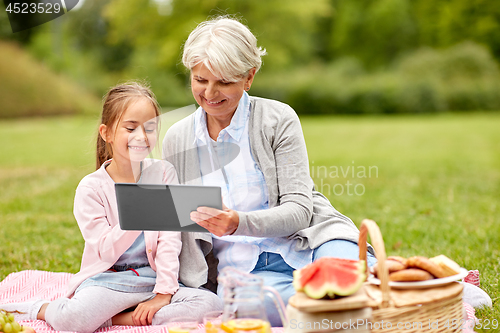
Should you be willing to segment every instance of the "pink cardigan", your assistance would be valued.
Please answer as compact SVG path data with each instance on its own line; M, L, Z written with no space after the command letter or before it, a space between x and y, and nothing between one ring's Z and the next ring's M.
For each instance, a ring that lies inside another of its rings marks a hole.
M80 271L70 281L67 292L67 297L71 297L80 284L88 278L109 269L132 244L142 231L125 231L120 228L119 223L114 182L105 169L110 160L102 164L101 168L83 178L76 189L74 204L74 214L85 242ZM145 231L144 233L148 260L151 267L157 274L156 283L153 293L173 294L178 290L179 256L181 249L181 236L180 232L152 231ZM178 182L175 170L169 162L147 159L143 163L142 183L164 183L177 184Z

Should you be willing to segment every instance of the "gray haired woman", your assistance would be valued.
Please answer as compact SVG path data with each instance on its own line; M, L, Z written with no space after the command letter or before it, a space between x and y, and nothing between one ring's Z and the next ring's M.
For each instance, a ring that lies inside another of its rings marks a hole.
M218 260L218 271L229 266L263 277L265 285L275 287L286 303L294 293L292 272L323 256L357 259L359 254L357 242L359 231L351 220L337 211L323 195L315 190L310 174L306 146L298 116L290 106L277 101L251 96L247 94L262 63L261 58L267 51L257 46L256 38L245 25L231 18L221 17L202 23L191 33L184 46L183 63L191 71L191 85L193 96L200 107L193 114L173 125L164 138L164 156L176 167L180 183L221 186L225 206L223 210L201 207L190 215L192 220L211 233L184 233L181 259L180 278L185 285L196 287L206 284L214 267L206 262L212 253ZM276 326L282 324L272 302L266 305L271 325ZM375 264L375 257L369 253L369 264ZM236 155L234 149L226 148L238 146Z

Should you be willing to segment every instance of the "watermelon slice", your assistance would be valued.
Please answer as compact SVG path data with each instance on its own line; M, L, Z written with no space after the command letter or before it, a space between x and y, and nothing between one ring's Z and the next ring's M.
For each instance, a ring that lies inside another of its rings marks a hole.
M299 270L294 271L294 278L293 285L297 291L304 291L309 297L317 299L325 297L333 298L337 295L342 296L347 296L353 294L360 288L366 277L365 272L365 266L364 261L343 259L330 257L325 257L319 259L311 264Z
M295 270L293 272L293 285L296 291L303 291L303 289L307 282L309 282L314 275L316 274L320 267L317 260L311 264L308 265L301 269Z
M293 271L294 280L293 281L293 285L297 291L302 291L305 285L317 272L321 265L339 265L343 267L350 268L356 270L360 269L360 260L354 260L338 258L330 257L322 257L310 264L301 269Z
M315 261L316 263L321 264L328 264L339 265L348 268L356 269L359 268L361 261L359 260L355 260L347 259L332 257L322 257Z

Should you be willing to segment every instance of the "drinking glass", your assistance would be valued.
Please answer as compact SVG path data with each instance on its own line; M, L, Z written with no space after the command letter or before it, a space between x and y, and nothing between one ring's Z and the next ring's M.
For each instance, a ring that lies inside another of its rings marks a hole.
M203 323L205 328L205 332L208 333L219 333L221 328L222 318L223 311L213 311L205 314L203 318Z
M169 332L170 333L189 333L194 331L198 329L198 320L194 318L190 317L176 317L170 319L167 324L167 328Z

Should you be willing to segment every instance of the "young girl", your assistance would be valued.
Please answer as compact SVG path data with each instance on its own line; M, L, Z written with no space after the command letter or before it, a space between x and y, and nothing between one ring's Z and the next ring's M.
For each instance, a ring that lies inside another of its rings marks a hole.
M141 183L177 183L177 176L172 164L146 158L156 144L159 107L151 91L137 82L112 87L105 97L97 142L97 171L83 178L76 191L74 206L74 214L84 238L85 243L80 272L73 277L69 284L67 297L50 302L41 299L33 302L0 305L0 309L22 312L16 316L16 320L44 320L56 330L61 331L92 332L99 328L114 325L164 325L169 319L187 315L200 319L205 312L222 309L221 300L213 293L205 289L187 288L178 282L179 262L178 258L181 248L181 237L179 232L129 231L120 230L114 184L118 182Z

